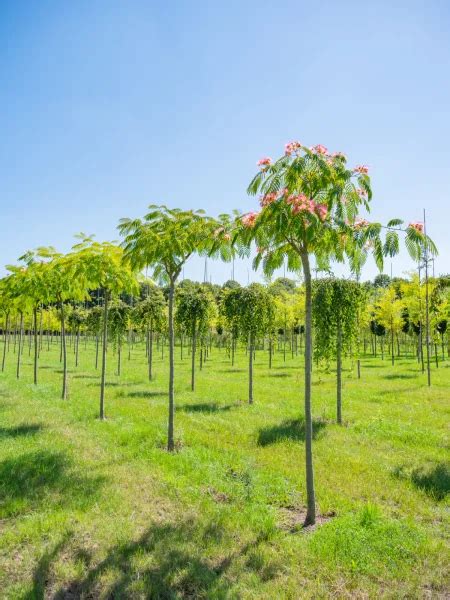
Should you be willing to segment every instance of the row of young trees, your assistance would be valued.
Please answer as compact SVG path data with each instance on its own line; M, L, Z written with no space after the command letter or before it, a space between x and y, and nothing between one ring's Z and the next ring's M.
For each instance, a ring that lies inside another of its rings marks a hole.
M399 251L399 233L403 234L408 251L415 260L426 259L436 250L420 223L411 223L405 227L400 219L393 219L384 226L379 223L371 223L359 216L360 209L369 211L372 196L367 166L349 168L343 153L330 154L321 144L310 148L296 142L286 144L285 153L275 161L265 157L258 162L259 169L248 189L250 195L260 194L261 211L244 214L222 215L216 220L200 211L187 211L152 205L143 219L123 219L118 226L124 240L121 247L84 238L67 256L58 255L53 249L43 248L24 256L20 267L10 267L11 273L2 284L2 307L12 304L21 316L19 337L23 336L23 316L28 309L33 313L35 380L37 384L38 336L38 310L40 305L56 304L60 310L63 365L63 399L67 394L67 362L65 308L67 301L84 301L90 289L101 288L103 299L100 417L104 418L104 400L108 315L113 309L112 301L121 293L136 291L137 273L151 267L156 279L163 279L168 287L167 323L169 355L169 394L168 451L174 451L174 409L175 289L184 265L194 253L230 260L236 253L246 257L256 245L255 269L261 266L268 277L285 263L290 271L304 273L304 362L305 384L304 393L307 506L306 525L315 523L316 514L312 446L311 380L313 353L313 292L311 264L313 258L319 268L328 269L331 263L348 261L352 272L358 274L368 255L372 254L381 270L384 256L393 256ZM253 400L252 371L254 348L257 338L273 319L273 306L264 289L256 285L231 293L228 302L231 316L233 303L240 306L239 314L232 319L233 338L242 335L248 343L249 365L249 399ZM187 293L179 299L179 325L190 329L191 337L201 336L208 309L204 299ZM327 349L336 334L338 355L342 353L346 336L353 326L354 316L342 311L331 318L328 335L318 336L322 348ZM357 293L340 284L323 294L323 301L334 307L345 298L356 302ZM149 332L156 321L150 309L147 314ZM120 328L120 311L115 311L116 326ZM148 350L150 356L152 339L150 334Z

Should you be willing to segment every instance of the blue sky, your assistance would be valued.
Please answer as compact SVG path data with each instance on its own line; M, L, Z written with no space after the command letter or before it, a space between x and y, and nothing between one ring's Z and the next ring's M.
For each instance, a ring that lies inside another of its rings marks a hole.
M14 262L23 251L44 244L68 250L76 232L96 233L97 239L117 239L115 228L119 218L141 216L150 202L186 208L204 208L213 215L236 208L247 211L257 205L245 192L260 156L281 154L285 142L296 138L308 145L320 143L332 150L343 150L352 162L370 165L374 194L372 218L385 221L395 216L418 221L426 207L429 232L440 248L435 272L450 272L450 4L447 0L370 2L336 1L225 1L78 0L74 2L38 0L1 0L0 9L0 194L2 225L0 264ZM219 283L230 277L231 266L218 263L208 265L212 280ZM405 253L393 262L393 274L400 275L414 266ZM185 269L186 277L203 279L203 261L193 260ZM236 277L246 283L248 263L236 263ZM371 262L365 269L364 278L374 277L376 269ZM250 281L259 278L250 272Z

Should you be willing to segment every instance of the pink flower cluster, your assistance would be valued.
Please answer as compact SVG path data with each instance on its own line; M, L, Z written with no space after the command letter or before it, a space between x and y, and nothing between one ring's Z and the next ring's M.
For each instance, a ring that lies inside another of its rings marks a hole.
M346 155L344 153L340 152L334 152L332 155L333 158L337 158L346 159Z
M265 207L274 202L278 199L278 195L277 192L270 192L272 193L268 193L261 197L260 202L261 207Z
M286 144L285 145L285 154L288 155L293 154L291 153L295 152L301 148L301 143L297 141L293 141Z
M421 222L411 222L410 224L409 222L409 227L414 229L418 232L422 234L424 231L424 224Z
M292 194L287 198L286 202L292 206L292 210L294 214L305 212L311 214L316 214L321 221L325 220L328 214L328 209L326 205L317 203L310 199L304 194L300 194L296 195Z
M320 144L319 144L310 148L311 151L321 155L325 155L328 154L328 149L324 146Z
M359 196L363 197L367 195L367 194L366 190L365 190L361 188L357 188L357 190L356 190Z
M367 227L370 223L366 219L362 218L359 218L355 220L354 224L354 228L357 229L361 229Z
M258 161L257 166L262 167L268 167L272 162L271 158L269 157L265 157L263 158L262 158Z
M367 165L359 165L354 168L354 172L357 173L364 174L368 174L368 172L369 170Z
M242 216L241 220L243 225L246 227L250 228L254 226L259 213L255 212L251 212Z

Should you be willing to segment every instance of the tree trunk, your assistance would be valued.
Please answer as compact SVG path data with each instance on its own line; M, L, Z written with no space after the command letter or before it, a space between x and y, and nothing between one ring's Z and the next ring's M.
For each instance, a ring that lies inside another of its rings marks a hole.
M312 284L309 257L306 251L302 251L301 257L305 281L305 383L304 391L305 395L304 399L305 405L305 448L306 470L307 512L304 524L306 526L314 524L316 519L315 495L313 462L312 447L312 437L313 433L312 424L311 399L312 344Z
M100 404L100 412L99 416L101 420L105 420L104 407L105 379L106 377L107 340L108 324L108 309L109 291L105 289L104 296L103 325L102 340L102 354L101 377Z
M254 341L253 336L251 333L249 336L249 393L249 404L253 404L253 357L254 353L253 351L254 345Z
M9 313L9 311L6 315L6 319L4 335L4 345L3 349L2 366L2 372L4 371L5 367L6 354L7 346L9 346L9 322L10 318Z
M67 397L67 351L66 340L65 323L64 304L62 300L60 300L61 322L61 353L63 364L63 377L62 394L62 398L64 401Z
M174 319L173 314L174 294L175 280L171 278L170 282L168 304L169 312L168 310L169 347L169 408L168 431L168 451L170 452L175 449L174 438L174 413L175 409L174 404Z
M21 355L22 353L21 348L22 346L23 328L24 317L22 312L20 312L19 336L18 341L17 365L16 375L18 380L20 376Z
M196 323L195 318L192 327L192 333L191 337L192 341L191 358L191 391L195 391L195 366L196 344Z
M337 423L342 425L342 330L340 321L338 322L337 341L337 370L336 368L337 376Z
M38 381L38 332L37 309L36 305L33 309L33 322L34 334L34 384L37 385Z
M152 367L153 369L153 324L151 319L150 327L148 333L148 373L150 382L153 378Z

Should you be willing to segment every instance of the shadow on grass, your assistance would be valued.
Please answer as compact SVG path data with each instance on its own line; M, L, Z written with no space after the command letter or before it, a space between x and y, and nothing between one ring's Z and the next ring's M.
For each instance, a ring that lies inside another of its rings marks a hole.
M0 439L5 438L14 438L16 437L32 435L37 433L43 429L43 426L40 424L20 424L22 425L13 426L8 428L4 427L0 427Z
M394 471L394 476L405 480L409 479L416 488L422 491L435 500L440 501L445 499L450 492L450 463L440 462L435 464L417 468L410 470L403 465L396 467Z
M95 379L100 381L101 376L100 373L98 375L86 374L75 374L71 377L74 379Z
M64 453L46 450L40 450L5 459L0 464L0 518L21 514L43 505L50 506L71 506L83 508L97 501L99 489L104 480L104 477L80 475L76 472L70 460Z
M404 373L396 373L392 374L389 374L381 376L385 379L389 380L406 379L415 379L417 375L412 375Z
M223 538L223 530L217 525L200 526L191 519L177 524L157 524L152 526L137 540L111 548L103 560L89 569L86 575L74 580L65 587L58 590L52 597L56 600L65 600L69 598L140 598L144 599L207 598L228 598L230 583L227 579L227 573L235 564L245 562L247 569L254 572L261 580L270 580L277 576L279 568L265 565L255 559L255 554L259 545L265 538L260 536L223 557L215 558L214 555L220 555L220 543ZM205 552L205 546L209 549L213 548L213 552Z
M440 501L444 499L450 493L450 464L442 462L430 468L426 469L416 469L411 472L411 481L417 488L422 490L430 496Z
M142 391L134 391L122 394L120 395L135 398L150 398L155 397L168 396L168 392L162 391L157 391L146 390Z
M281 424L265 427L260 430L258 435L257 444L260 446L265 446L287 440L301 441L305 441L305 421L303 417L299 419L292 419L283 421ZM316 419L313 422L313 439L316 439L321 433L326 426L326 422L324 420Z
M46 587L49 580L53 563L63 549L64 549L73 533L67 533L52 549L45 552L39 560L34 570L32 580L32 588L22 596L23 600L33 600L44 599L46 596Z
M240 368L230 368L226 369L222 369L222 372L225 373L241 373L246 371L246 369Z
M199 412L208 413L228 411L232 409L240 406L240 403L236 403L232 404L222 405L216 402L211 402L207 403L198 403L181 405L177 406L177 411L190 412Z
M292 376L290 373L278 373L275 372L265 375L265 377L272 378L288 378Z

